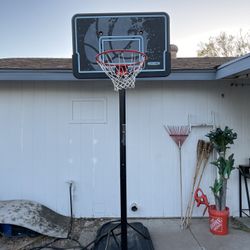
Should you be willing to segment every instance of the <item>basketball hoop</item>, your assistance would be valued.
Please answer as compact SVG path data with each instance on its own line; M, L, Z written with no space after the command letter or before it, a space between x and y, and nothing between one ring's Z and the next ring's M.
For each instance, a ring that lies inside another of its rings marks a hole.
M108 50L103 52L96 55L96 61L109 78L111 79L114 85L114 91L118 91L122 89L133 88L135 87L135 81L137 76L141 71L144 66L147 57L144 53L134 50L130 50L120 49L118 50Z

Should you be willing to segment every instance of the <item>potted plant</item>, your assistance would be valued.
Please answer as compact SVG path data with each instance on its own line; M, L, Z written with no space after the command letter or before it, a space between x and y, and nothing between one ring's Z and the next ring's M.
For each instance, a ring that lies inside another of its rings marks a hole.
M214 148L218 154L217 160L211 163L213 165L217 167L218 172L218 176L215 180L213 186L210 187L214 195L215 201L215 205L210 205L208 211L209 212L210 230L213 234L224 235L228 233L228 227L229 209L226 205L227 182L230 177L231 173L234 168L234 154L227 155L227 151L234 142L237 137L237 133L233 132L233 130L226 126L223 131L221 128L217 128L206 135L210 140Z

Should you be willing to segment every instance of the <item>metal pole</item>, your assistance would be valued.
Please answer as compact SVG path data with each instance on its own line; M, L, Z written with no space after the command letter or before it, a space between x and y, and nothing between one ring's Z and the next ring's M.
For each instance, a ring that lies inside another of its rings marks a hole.
M182 224L183 220L183 194L182 179L182 159L181 150L181 146L180 141L178 146L179 150L179 164L180 180L180 196L181 212L181 228L183 228L183 222Z
M127 197L126 176L126 94L125 89L123 89L119 91L119 108L120 130L120 198L121 220L121 249L123 250L127 250Z
M239 217L242 217L242 185L241 170L241 166L239 166Z
M247 216L250 216L250 201L249 192L247 180L246 176L244 176L244 180L246 192L248 207L248 213L249 215Z

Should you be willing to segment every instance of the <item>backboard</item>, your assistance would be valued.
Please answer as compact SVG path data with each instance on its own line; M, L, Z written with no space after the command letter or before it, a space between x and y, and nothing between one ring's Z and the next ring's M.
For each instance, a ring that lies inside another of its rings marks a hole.
M142 71L137 77L156 77L167 76L170 72L171 68L170 61L169 26L169 16L165 13L158 12L154 13L122 13L100 14L78 14L72 17L73 55L72 59L73 63L73 72L75 77L81 79L90 79L105 78L107 77L100 67L96 62L96 55L104 51L117 49L136 50L145 53L147 56L147 61ZM112 57L116 57L115 53Z

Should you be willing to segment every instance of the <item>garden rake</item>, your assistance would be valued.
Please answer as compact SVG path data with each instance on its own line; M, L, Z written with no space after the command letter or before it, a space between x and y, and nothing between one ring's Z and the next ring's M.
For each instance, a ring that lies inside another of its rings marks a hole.
M188 126L165 126L164 124L164 127L168 133L170 137L171 137L178 147L179 151L179 164L180 182L180 196L181 214L181 223L183 220L183 191L182 182L183 184L182 175L182 146L184 142L188 136L190 132L190 127Z

